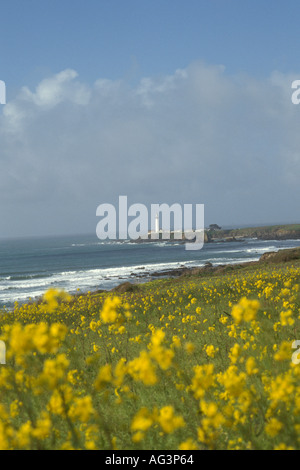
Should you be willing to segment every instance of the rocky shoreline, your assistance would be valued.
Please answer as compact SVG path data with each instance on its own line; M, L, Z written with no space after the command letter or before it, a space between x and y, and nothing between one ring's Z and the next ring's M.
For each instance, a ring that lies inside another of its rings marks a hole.
M132 277L137 279L142 278L145 282L160 278L175 278L185 276L191 276L195 275L200 276L202 275L227 273L236 269L240 269L249 266L260 265L264 263L281 263L296 260L300 260L300 248L295 248L291 249L286 249L264 253L258 261L251 261L233 264L222 264L214 266L209 262L205 263L205 265L200 267L194 267L190 268L183 266L174 269L162 271L158 271L151 273L144 272L146 273L136 275L132 274ZM111 291L121 293L130 291L134 291L138 287L139 283L131 283L130 281L126 281L111 289Z
M104 293L113 292L120 294L127 292L133 292L137 290L141 284L144 284L160 278L171 279L194 276L205 276L208 274L225 274L235 270L241 269L250 266L259 266L264 264L289 262L297 260L298 262L300 259L300 247L297 248L287 249L265 253L258 259L260 260L229 264L222 264L214 266L211 262L206 262L204 266L196 267L187 267L183 265L175 269L156 271L151 273L146 271L141 274L131 274L132 282L127 280L108 290L104 289L97 289L92 292L92 295L96 295ZM27 302L30 304L40 303L44 300L40 297ZM71 294L75 298L85 294L83 292Z
M207 263L203 266L199 267L193 267L189 268L184 266L173 269L167 270L158 271L150 273L140 274L132 274L132 279L142 281L140 282L134 282L126 281L111 289L110 292L116 292L121 293L135 290L141 283L152 281L159 278L164 278L168 279L196 275L201 276L201 274L216 273L228 272L235 268L237 269L245 266L259 263L259 261L252 261L254 262L249 262L234 264L230 264L213 266L211 263ZM103 290L102 292L107 292Z

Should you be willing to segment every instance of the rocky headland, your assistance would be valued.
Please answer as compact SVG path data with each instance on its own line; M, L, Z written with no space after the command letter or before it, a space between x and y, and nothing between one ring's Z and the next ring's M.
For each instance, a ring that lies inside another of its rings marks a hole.
M300 224L291 224L287 225L280 225L242 228L226 229L205 229L204 234L204 243L212 243L217 241L232 242L236 242L243 241L247 238L255 238L261 240L279 240L300 239ZM146 239L140 238L130 242L135 243L143 243L163 241L171 243L194 243L196 240L188 240L183 232L180 240L174 236L174 232L171 232L169 238L164 237L163 233L159 233L159 239L152 239L150 233Z

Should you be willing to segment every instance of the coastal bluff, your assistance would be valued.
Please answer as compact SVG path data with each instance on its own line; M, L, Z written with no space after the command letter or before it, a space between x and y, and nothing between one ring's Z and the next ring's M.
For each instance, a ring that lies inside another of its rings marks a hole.
M284 225L275 225L265 226L251 227L231 229L224 229L218 230L208 231L208 237L210 241L218 240L223 239L224 241L228 240L233 241L237 241L244 238L255 238L261 240L279 240L300 239L300 224L288 224Z
M204 243L211 243L219 241L230 242L235 242L242 241L247 238L254 238L260 240L281 240L300 239L300 224L289 224L285 225L262 226L241 228L221 229L204 229ZM163 236L165 235L160 231L158 239L152 239L150 234L148 234L148 238L139 238L136 240L132 240L133 243L143 243L165 241L172 243L191 243L195 241L186 238L183 231L180 239L175 237L175 232L171 230L169 238Z

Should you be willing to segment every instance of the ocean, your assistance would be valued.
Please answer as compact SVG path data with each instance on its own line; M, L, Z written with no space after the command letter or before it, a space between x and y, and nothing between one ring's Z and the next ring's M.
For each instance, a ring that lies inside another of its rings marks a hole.
M258 260L263 253L273 251L300 246L300 240L283 240L285 241L248 239L236 242L224 242L220 241L206 244L201 250L185 250L185 245L180 243L163 241L144 243L137 243L117 241L101 241L94 235L80 235L43 238L35 238L0 240L0 308L13 306L14 302L22 303L40 297L48 288L55 287L64 289L69 293L93 291L100 289L109 290L125 281L142 282L153 278L153 274L159 271L164 272L181 267L201 267L208 261L214 265L239 263Z

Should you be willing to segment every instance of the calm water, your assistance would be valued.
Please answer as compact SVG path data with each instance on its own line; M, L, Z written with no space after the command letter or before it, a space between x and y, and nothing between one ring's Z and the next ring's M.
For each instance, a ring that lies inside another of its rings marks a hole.
M189 251L181 243L155 242L141 244L126 242L101 242L95 235L83 236L21 239L15 240L0 240L0 307L5 305L9 307L16 301L23 302L42 295L50 287L60 287L73 294L79 287L82 292L99 289L109 289L127 280L143 281L150 278L155 271L165 271L182 266L191 267L202 266L208 261L214 265L235 263L258 260L262 253L300 246L300 240L274 241L261 241L253 239L248 239L242 242L217 242L210 244L205 244L201 250Z

